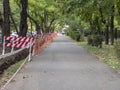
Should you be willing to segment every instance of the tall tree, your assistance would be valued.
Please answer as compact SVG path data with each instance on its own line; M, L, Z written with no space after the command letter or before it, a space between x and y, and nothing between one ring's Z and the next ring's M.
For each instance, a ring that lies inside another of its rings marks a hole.
M27 19L27 10L28 4L28 0L20 0L21 6L21 10L20 17L21 15L20 22L20 30L19 35L22 36L26 36L27 30L28 30Z
M32 20L36 28L36 31L39 33L43 32L41 33L47 33L52 31L54 30L51 30L54 23L57 18L58 12L58 10L55 2L53 1L55 0L39 0L41 1L37 0L29 0L29 13L28 17Z

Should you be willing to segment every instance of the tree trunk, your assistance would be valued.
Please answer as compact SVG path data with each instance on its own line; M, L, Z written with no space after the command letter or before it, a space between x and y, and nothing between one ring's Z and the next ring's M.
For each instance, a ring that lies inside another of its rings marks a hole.
M117 28L115 28L115 31L114 36L116 40L117 38Z
M19 34L17 26L11 13L10 16L10 17L14 25L15 29L17 33L18 34Z
M0 11L0 24L1 30L3 27L3 22L2 13Z
M29 15L27 15L29 19L33 21L35 23L37 35L38 34L42 33L40 31L40 26L37 22L37 21L33 19L35 18L33 18Z
M115 44L114 43L114 6L112 6L111 16L110 21L110 29L111 41L111 45Z
M37 34L40 34L40 28L39 24L35 23L36 27Z
M110 26L106 25L105 32L105 44L108 45L109 43L109 27Z
M101 5L99 5L99 11L102 23L105 24L106 24L106 21L103 15L103 11L102 10Z
M22 36L26 36L27 31L28 27L27 22L27 10L28 4L28 0L20 0L21 4L21 10L22 8L20 15L21 16L20 23L20 30L19 35Z
M91 19L89 19L90 30L90 34L94 34L94 30L93 23Z
M9 0L3 0L3 3L4 15L3 27L2 32L3 36L10 36L10 7Z
M118 13L120 16L120 10L119 8Z
M49 27L48 28L48 32L51 32L51 27L53 23L55 20L55 18L53 18L50 23Z

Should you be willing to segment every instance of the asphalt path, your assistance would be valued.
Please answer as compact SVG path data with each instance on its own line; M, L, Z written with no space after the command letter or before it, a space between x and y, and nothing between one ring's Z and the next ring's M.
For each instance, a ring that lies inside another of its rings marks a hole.
M73 41L68 38L64 36L58 36L51 44L47 46L41 54L35 57L34 57L32 61L27 63L22 70L21 70L10 84L9 83L5 89L6 90L120 90L120 74L119 74L113 69L99 60L84 49L80 46L77 46Z

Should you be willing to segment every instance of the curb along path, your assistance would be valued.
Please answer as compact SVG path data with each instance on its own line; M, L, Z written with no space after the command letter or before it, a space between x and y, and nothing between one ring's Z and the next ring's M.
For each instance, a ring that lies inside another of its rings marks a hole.
M101 62L96 58L90 54L81 47L76 45L69 39L64 36L60 36L56 38L53 43L46 47L41 54L35 57L34 57L32 61L26 64L26 65L17 75L14 79L5 89L6 90L120 90L120 85L119 87L120 81L120 75L115 71L111 68L105 64Z

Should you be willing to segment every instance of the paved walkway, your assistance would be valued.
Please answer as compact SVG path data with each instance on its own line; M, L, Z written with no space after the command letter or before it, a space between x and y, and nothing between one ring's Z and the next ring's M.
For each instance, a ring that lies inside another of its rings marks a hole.
M39 56L35 57L34 57L33 61L30 62L26 64L24 68L20 71L13 81L9 84L5 90L120 90L120 76L118 73L108 66L100 61L96 58L90 54L85 50L81 47L76 45L69 39L64 36L60 36L56 39L55 39L53 43L48 46L47 47Z

